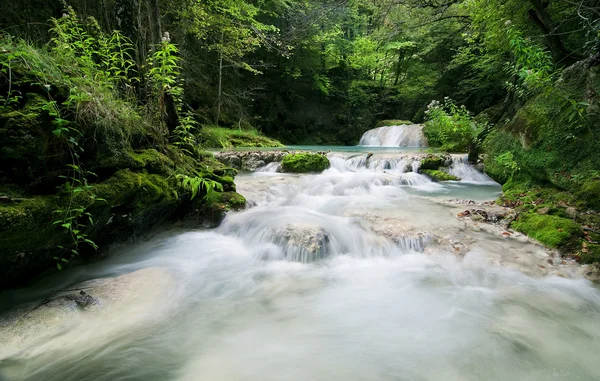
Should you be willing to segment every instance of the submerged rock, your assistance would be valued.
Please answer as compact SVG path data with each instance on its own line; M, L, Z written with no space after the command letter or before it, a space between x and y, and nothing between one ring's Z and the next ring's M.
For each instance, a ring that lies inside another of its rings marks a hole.
M330 240L328 232L320 226L307 224L290 224L282 228L275 230L273 233L276 243L284 248L286 259L305 263L314 261L326 257L327 253L327 246Z

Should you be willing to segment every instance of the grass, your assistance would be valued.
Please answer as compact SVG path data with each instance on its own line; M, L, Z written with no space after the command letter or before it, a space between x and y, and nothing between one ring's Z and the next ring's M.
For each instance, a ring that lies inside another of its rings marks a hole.
M225 148L248 147L283 147L283 144L276 140L267 137L258 131L253 129L249 130L230 129L216 126L207 126L203 126L198 136L200 144L203 148Z

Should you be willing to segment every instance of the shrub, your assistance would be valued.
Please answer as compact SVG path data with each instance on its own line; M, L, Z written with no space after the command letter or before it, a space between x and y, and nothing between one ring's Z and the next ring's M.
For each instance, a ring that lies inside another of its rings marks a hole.
M426 123L423 131L429 142L429 146L440 147L445 151L454 152L468 152L473 145L476 145L478 135L488 123L476 123L472 117L464 106L457 106L451 99L446 98L443 103L437 101L433 101L429 104L426 112L428 121Z

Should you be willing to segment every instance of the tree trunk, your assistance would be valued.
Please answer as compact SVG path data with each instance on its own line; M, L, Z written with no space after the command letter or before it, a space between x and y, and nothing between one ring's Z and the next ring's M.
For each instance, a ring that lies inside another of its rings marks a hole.
M221 45L219 57L219 71L218 88L217 111L217 113L215 123L218 127L221 113L222 84L223 62L223 50L224 36L224 32L222 32L221 35Z
M577 57L569 53L565 47L561 39L556 26L551 16L544 5L541 0L529 0L534 8L529 10L529 17L544 34L546 44L550 50L555 63L561 66L569 66L578 61Z

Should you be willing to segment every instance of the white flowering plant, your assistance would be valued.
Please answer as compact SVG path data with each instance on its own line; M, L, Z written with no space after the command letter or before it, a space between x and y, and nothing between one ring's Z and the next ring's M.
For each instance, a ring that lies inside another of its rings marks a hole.
M430 146L435 147L441 147L443 150L451 152L468 152L473 146L477 144L477 137L485 125L474 121L471 115L464 105L457 105L450 97L445 97L442 102L434 100L428 105L426 110L427 120L423 131L428 139Z

